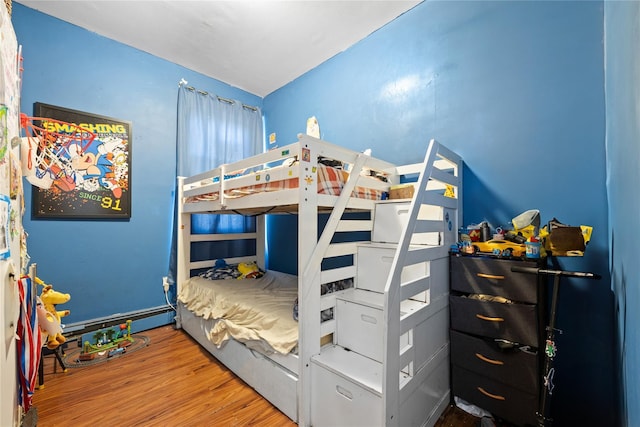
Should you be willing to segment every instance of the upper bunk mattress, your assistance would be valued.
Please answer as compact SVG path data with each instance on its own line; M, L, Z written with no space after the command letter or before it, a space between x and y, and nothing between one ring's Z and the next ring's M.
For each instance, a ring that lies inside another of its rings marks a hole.
M251 347L264 352L275 352L287 354L297 345L298 335L298 324L293 318L293 306L298 294L297 287L298 277L274 271L267 271L262 277L255 279L236 279L212 280L200 277L193 277L182 285L178 299L188 309L197 315L207 319L219 319L208 333L208 339L219 348L231 337Z

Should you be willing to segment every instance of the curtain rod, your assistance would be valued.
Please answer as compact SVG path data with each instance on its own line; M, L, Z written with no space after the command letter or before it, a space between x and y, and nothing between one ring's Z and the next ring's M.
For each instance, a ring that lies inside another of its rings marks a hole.
M184 85L187 90L206 96L210 94L206 91L197 89L192 86L187 86L188 82L182 78L178 86L183 86ZM218 100L229 104L233 104L234 100L215 95ZM248 109L254 111L258 111L258 107L250 106L245 104L241 104L243 108Z

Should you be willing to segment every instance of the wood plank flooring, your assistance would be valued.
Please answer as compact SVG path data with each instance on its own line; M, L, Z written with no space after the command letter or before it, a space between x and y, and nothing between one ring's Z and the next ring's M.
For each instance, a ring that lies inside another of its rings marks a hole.
M34 393L34 404L38 412L38 425L43 427L104 425L123 426L180 426L271 426L284 427L297 425L220 363L182 330L176 330L170 325L140 333L150 338L149 347L95 365L69 368L63 373L59 367L54 374L54 359L52 355L45 357L44 386ZM476 427L478 419L456 408L450 407L436 424L436 427Z

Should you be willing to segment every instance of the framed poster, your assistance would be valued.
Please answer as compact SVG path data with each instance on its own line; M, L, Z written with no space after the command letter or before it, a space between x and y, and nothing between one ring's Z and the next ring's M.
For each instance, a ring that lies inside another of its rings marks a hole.
M32 216L36 219L58 218L81 219L129 219L131 215L131 155L132 125L130 121L97 115L41 103L35 103L33 123L27 134L33 134L32 145L38 147L33 155L34 173L26 179L33 184L32 199Z

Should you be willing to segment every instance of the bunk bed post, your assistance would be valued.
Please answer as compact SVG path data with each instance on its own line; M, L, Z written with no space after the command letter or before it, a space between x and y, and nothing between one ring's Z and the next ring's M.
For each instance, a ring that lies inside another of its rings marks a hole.
M318 149L314 141L308 138L299 137L299 152L300 166L299 181L298 242L298 299L299 315L298 320L299 338L298 353L299 359L298 398L298 424L303 427L311 424L311 376L310 363L311 357L320 352L320 279L319 275L309 273L308 278L303 274L305 267L309 262L314 248L318 239L318 230L317 163Z
M176 295L180 295L181 286L190 276L190 268L189 266L191 258L190 251L191 215L183 212L184 184L185 177L178 177L177 202L178 207L177 218L177 253L181 256L177 256L176 269ZM176 327L181 328L181 321L180 310L176 314Z
M266 245L266 215L259 215L255 218L256 224L256 257L257 265L262 269L266 271L266 261L265 257Z
M436 164L441 161L447 164L444 167L451 169L451 176L455 178L456 185L452 185L453 189L453 193L452 197L458 201L455 209L456 211L454 229L456 232L456 240L457 242L457 231L463 224L463 207L461 202L463 199L463 188L461 184L463 181L463 165L462 158L457 154L452 151L445 146L435 141L437 145L437 154L440 160L436 160ZM455 243L455 241L450 243Z
M226 164L222 164L219 168L220 169L219 182L220 187L219 190L219 201L221 210L226 210L226 183L225 179L226 173Z
M464 200L463 191L463 185L458 185L455 189L455 197L459 202L457 207L457 211L455 227L456 232L464 225L463 218L463 206L460 201ZM458 177L458 180L461 184L463 181L463 169L462 160L458 157L455 164L454 170L454 174Z

